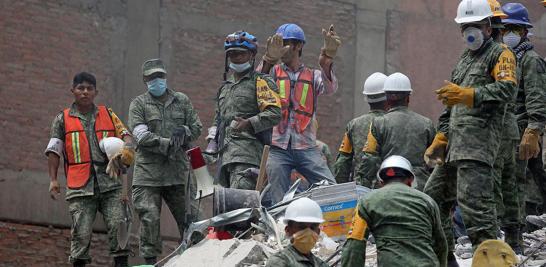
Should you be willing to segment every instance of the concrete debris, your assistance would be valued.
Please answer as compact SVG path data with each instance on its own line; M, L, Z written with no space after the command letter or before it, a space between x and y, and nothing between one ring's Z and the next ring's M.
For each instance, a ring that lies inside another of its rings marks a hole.
M189 248L181 254L170 259L164 266L167 267L183 267L187 266L198 267L225 266L231 266L235 267L246 266L264 266L267 259L277 251L262 243L252 240L229 239L225 240L206 239L201 242Z

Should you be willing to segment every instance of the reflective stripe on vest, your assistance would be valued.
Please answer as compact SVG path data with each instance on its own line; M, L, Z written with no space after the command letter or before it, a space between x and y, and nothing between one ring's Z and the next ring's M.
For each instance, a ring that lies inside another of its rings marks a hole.
M298 133L302 133L307 128L311 121L315 110L315 94L313 86L313 72L311 69L304 67L294 85L288 74L280 65L275 65L275 71L276 82L279 89L281 101L282 115L281 121L278 126L279 133L284 133L288 124L290 110L292 110L296 113L294 117L296 122L294 126ZM292 94L292 88L294 91Z
M69 114L70 109L66 109L63 111L63 115L65 130L65 172L67 179L67 188L74 189L80 188L86 185L91 174L92 161L89 143L83 127L79 118L71 116ZM95 119L95 131L98 142L99 141L106 137L111 137L115 136L115 128L109 113L105 106L98 106L98 113Z

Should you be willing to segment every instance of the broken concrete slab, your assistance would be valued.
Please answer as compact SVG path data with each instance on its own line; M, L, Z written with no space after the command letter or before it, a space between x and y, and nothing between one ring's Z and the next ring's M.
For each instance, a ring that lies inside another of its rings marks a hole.
M263 244L253 240L230 239L226 240L206 239L201 242L189 248L180 255L175 256L164 265L166 267L182 267L187 266L202 267L219 266L234 267L254 265L264 265L269 257L277 251Z

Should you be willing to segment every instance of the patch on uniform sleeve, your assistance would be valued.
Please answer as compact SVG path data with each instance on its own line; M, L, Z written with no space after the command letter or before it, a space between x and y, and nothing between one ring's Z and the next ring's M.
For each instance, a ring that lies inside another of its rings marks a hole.
M354 211L354 213L351 227L348 234L347 238L350 239L360 240L361 241L365 239L365 235L368 227L368 225L364 218L362 218L358 212L359 208L359 205L357 205Z
M339 148L339 152L348 153L352 153L353 149L352 144L350 140L347 132L345 132L342 143L341 144Z
M278 94L273 90L271 89L266 81L260 77L257 77L256 84L257 100L260 111L263 111L266 107L270 106L281 107L280 98Z
M497 62L492 72L492 76L494 77L496 81L510 81L516 83L516 60L514 54L509 49L504 49L499 57Z
M364 152L369 153L377 153L377 140L373 134L372 132L373 122L369 124L370 125L367 137L367 140L363 149Z
M116 114L109 108L109 112L114 126L115 128L115 135L118 137L122 137L126 135L129 135L129 132L125 126Z

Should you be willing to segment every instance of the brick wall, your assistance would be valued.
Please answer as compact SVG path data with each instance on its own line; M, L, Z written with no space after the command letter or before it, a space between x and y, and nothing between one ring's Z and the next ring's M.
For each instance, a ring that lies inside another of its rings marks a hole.
M20 224L0 221L0 267L38 266L42 267L51 266L71 266L68 262L68 258L70 250L70 230L50 227ZM113 259L109 256L107 235L103 233L94 233L92 237L90 253L93 262L88 266L98 267L113 266ZM130 257L129 262L132 265L143 264L143 260L138 257L138 241L135 236L131 236L130 242L131 250L137 255ZM169 241L163 241L163 254L161 258L166 256L178 246L177 242Z

